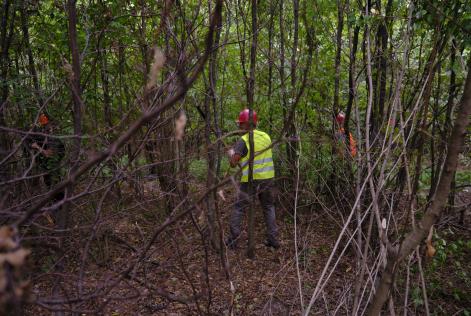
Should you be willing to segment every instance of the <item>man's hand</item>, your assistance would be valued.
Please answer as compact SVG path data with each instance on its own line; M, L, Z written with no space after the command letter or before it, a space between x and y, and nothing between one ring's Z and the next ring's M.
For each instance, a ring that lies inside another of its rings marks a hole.
M229 157L229 162L231 167L235 167L236 166L238 161L239 161L240 157L237 153L236 155L235 152L233 148L231 148L227 151L228 159ZM238 157L238 158L236 157L237 155Z
M230 162L231 167L236 167L241 158L241 156L239 154L235 153L231 156L229 163Z
M46 157L48 157L48 158L53 156L54 152L52 149L45 149L44 151L43 149L41 153Z
M40 152L39 153L48 158L53 156L54 155L54 151L53 150L49 148L50 149L44 149L41 147L35 142L30 146L34 149L36 149Z

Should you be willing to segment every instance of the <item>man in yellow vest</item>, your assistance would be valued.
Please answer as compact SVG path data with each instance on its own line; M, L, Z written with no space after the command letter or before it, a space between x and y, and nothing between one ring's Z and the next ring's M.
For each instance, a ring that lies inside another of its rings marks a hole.
M225 244L230 248L236 248L237 240L241 232L241 223L244 216L245 210L250 203L250 199L254 196L250 193L249 176L250 145L249 140L249 131L253 128L253 143L254 148L253 169L253 182L254 194L257 194L263 209L265 221L267 228L267 239L264 245L277 249L281 246L278 241L278 231L276 223L275 209L272 195L273 181L275 174L271 147L271 140L268 134L255 129L257 122L257 116L255 111L252 111L252 125L249 119L249 109L244 109L239 115L238 123L240 129L246 132L234 146L230 153L230 163L232 167L240 165L242 169L242 174L239 192L235 206L230 218L230 235Z

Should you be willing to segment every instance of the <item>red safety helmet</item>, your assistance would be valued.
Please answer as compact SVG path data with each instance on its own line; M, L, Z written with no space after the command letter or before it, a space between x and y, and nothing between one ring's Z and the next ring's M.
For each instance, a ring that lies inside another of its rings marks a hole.
M49 119L47 115L43 113L41 114L40 115L38 119L39 124L42 126L44 126L48 124L49 123Z
M249 122L249 109L245 109L239 113L239 116L237 121L236 122L240 124L241 123ZM257 115L255 110L252 110L252 116L254 125L258 124L257 123Z
M340 111L336 116L336 120L338 124L342 124L345 120L345 113L342 111Z

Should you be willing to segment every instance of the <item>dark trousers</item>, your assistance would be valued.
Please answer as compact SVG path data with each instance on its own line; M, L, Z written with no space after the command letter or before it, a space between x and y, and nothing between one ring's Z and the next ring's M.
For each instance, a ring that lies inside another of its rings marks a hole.
M254 180L253 184L254 192L257 196L262 206L267 230L267 239L270 241L276 241L278 237L278 231L276 223L275 209L273 201L272 189L273 187L273 179L267 180ZM240 183L240 189L235 206L230 218L230 231L232 240L236 240L239 236L241 232L241 223L245 213L245 209L249 206L251 201L254 197L250 191L249 183Z
M56 170L52 171L50 171L46 174L43 177L45 185L47 186L48 190L52 190L56 184L60 182L61 181L60 177L61 177L60 171ZM54 203L59 201L63 199L65 194L64 195L64 191L62 191L55 195L55 196L52 200Z

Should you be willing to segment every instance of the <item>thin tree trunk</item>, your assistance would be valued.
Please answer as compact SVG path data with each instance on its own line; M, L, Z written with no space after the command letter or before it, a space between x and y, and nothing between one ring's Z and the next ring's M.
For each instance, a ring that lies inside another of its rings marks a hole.
M343 0L337 0L337 19L336 42L335 64L334 65L335 69L334 80L334 90L332 110L332 124L331 135L335 135L337 127L335 122L334 117L341 109L339 103L340 78L340 74L342 46L342 38L344 19L344 7ZM338 184L338 172L333 167L331 173L329 177L329 187L333 189L333 192L338 193L337 191L342 191L342 190ZM331 149L331 159L333 164L335 160L336 162L336 157L340 150L343 152L343 148L338 148L338 145L336 141L333 141ZM340 188L336 190L334 188Z
M378 88L378 107L376 133L379 128L379 123L382 122L385 113L384 109L386 100L386 92L387 70L387 58L386 53L388 49L388 35L387 24L389 17L391 14L392 0L388 0L385 15L384 21L380 25L378 29L378 41L379 45L378 54L379 59L378 68L378 72L377 74L379 83Z
M441 159L437 159L437 152L436 148L435 139L439 122L439 103L441 92L441 75L440 77L441 69L441 63L438 64L437 71L438 74L437 79L437 85L434 98L436 100L432 106L432 111L433 115L431 125L432 123L432 127L430 143L430 151L431 173L431 188L430 188L427 200L430 200L434 193L439 176L439 171L441 167L438 162Z
M349 135L350 133L349 125L351 114L353 103L355 96L355 85L356 83L354 79L355 73L356 54L358 45L359 26L356 26L354 30L352 44L350 52L349 77L349 97L346 109L345 128L345 135ZM346 137L347 143L347 148L349 148L349 141L350 141L349 137Z
M24 2L22 2L21 13L21 26L23 33L25 43L26 47L26 51L28 58L28 69L32 78L34 89L34 93L37 99L38 103L38 107L42 106L44 102L43 99L41 90L35 65L32 51L30 41L28 21L28 16L27 9Z
M273 53L273 39L274 27L275 7L274 3L270 1L270 14L268 30L268 89L267 96L269 107L269 132L271 136L273 129L274 122L273 119L273 111L272 98L273 86L272 88L273 80L272 81L273 71L274 58Z
M456 96L456 73L454 69L456 59L457 43L455 39L452 42L450 62L450 79L448 91L448 97L446 107L446 113L443 131L441 138L440 147L439 160L438 164L440 168L445 157L446 141L452 128L451 123L452 115L454 107L454 100ZM452 210L454 205L455 195L454 196L455 181L453 176L452 187L448 201L448 210ZM463 209L460 222L464 225L464 211Z
M252 27L252 39L250 55L250 74L247 86L247 96L249 112L249 121L252 127L253 125L253 113L255 86L255 74L258 33L257 10L257 0L252 0L251 5ZM251 127L249 134L249 144L250 150L248 183L249 181L249 191L251 194L251 199L249 209L248 249L247 254L250 259L255 259L255 240L254 236L255 226L255 190L253 182L253 168L254 150L253 129Z
M337 113L339 110L339 97L340 75L341 56L342 46L342 36L344 20L344 6L341 0L337 0L337 25L336 44L335 67L334 88L333 109L333 113Z
M293 0L293 18L294 22L293 37L293 44L291 56L291 69L290 73L291 79L291 90L290 103L297 102L295 97L297 89L296 90L297 78L297 56L299 37L299 0ZM296 163L297 141L287 141L287 156L288 164L290 171L290 179L295 179L296 169ZM289 136L296 136L295 118L294 117L291 119L287 118L286 122L287 126L287 131ZM290 187L294 189L294 181L290 181ZM289 205L294 205L294 200L290 201ZM294 104L290 104L291 107ZM294 194L291 195L294 197Z
M14 30L14 24L16 13L16 7L10 8L11 4L10 0L4 0L3 5L2 16L1 20L0 39L1 50L0 57L0 126L6 126L5 117L5 110L9 92L7 76L9 67L9 49L13 38ZM7 154L9 147L9 141L6 133L0 133L0 148ZM0 170L0 176L7 176L5 171ZM0 150L0 159L3 158L3 154Z
M354 100L356 93L355 71L356 55L358 44L359 26L355 26L353 33L353 38L350 30L349 29L350 49L349 80L349 96L346 109L345 130L345 135L350 135L349 124ZM357 266L360 270L359 275L360 277L357 281L354 292L354 296L353 313L357 311L358 307L364 272L365 265L364 260L366 259L365 255L367 254L368 249L366 246L362 254L363 232L361 222L361 211L360 207L357 207L356 216L358 228L357 237L358 250L357 251ZM357 195L360 190L360 183L358 175L361 175L361 171L357 171L357 190L356 188ZM350 137L346 137L347 148L350 148ZM371 213L370 218L370 223L369 227L372 227L373 222L372 221L373 217ZM365 245L370 241L367 239Z
M417 204L416 195L419 185L419 181L422 171L422 160L424 151L425 135L428 114L433 84L433 80L436 70L435 60L439 52L438 37L437 39L431 53L428 65L426 67L427 71L426 84L423 95L423 104L420 112L418 116L420 120L419 127L415 135L415 142L418 143L417 155L415 165L414 182L413 180L412 191L410 198L410 206L409 206L411 214L413 214ZM437 27L435 35L439 36L438 29Z
M214 116L214 127L217 127L216 93L217 75L217 51L215 48L210 55L208 63L209 73L209 83L206 94L204 106L205 108L205 133L208 167L207 171L206 186L210 187L214 186L217 180L217 168L216 153L218 152L218 148L215 149L212 145L211 139L212 127L212 119ZM216 214L217 203L216 202L216 193L215 191L210 194L206 200L208 222L211 244L215 249L219 249L218 240ZM219 21L219 23L216 27L215 32L214 47L218 46L220 38L221 26L222 21ZM219 132L216 136L219 138L221 136ZM211 12L211 7L208 8Z
M112 109L111 111L112 103L109 88L108 67L106 50L102 46L99 49L99 57L101 60L100 71L103 90L104 112L104 119L110 129L113 125L112 120Z
M75 135L74 144L71 155L73 161L73 165L76 165L78 161L80 153L82 130L82 104L81 97L80 74L80 56L77 40L77 29L76 27L77 23L76 0L68 0L68 6L67 4L69 21L68 25L69 37L69 42L72 58L72 65L73 75L71 79L71 86L73 102L73 112L74 134Z
M77 23L76 0L68 0L67 6L68 20L68 25L69 45L72 57L72 73L69 74L69 84L72 96L73 103L72 114L73 112L74 134L73 144L71 152L71 159L72 161L71 172L75 172L79 163L80 152L82 131L82 106L80 80L80 64L79 49L77 41L77 31L76 27ZM68 226L68 215L71 204L67 203L57 211L57 221L56 226L60 231L64 231ZM60 274L63 272L65 266L63 253L65 253L64 248L64 241L65 235L61 234L59 241L59 245L60 253L57 254L60 261L56 264L56 272ZM53 288L53 296L60 297L62 279L58 278ZM67 186L65 197L72 196L74 189L74 183ZM64 315L64 311L55 311L54 316Z
M287 106L288 108L287 99L286 87L285 60L286 62L285 55L285 22L283 18L284 6L284 0L279 0L279 27L280 37L279 41L280 49L280 65L279 69L280 75L280 87L282 99L283 116L285 121L287 120Z
M143 61L144 68L143 75L143 85L145 86L147 83L149 72L150 67L149 54L149 49L148 45L146 41L147 25L146 21L147 13L146 0L140 0L141 10L141 23L139 27L139 44ZM168 44L168 31L165 34L165 40ZM145 104L146 108L150 104ZM164 4L167 5L167 2ZM166 16L163 17L166 18Z

